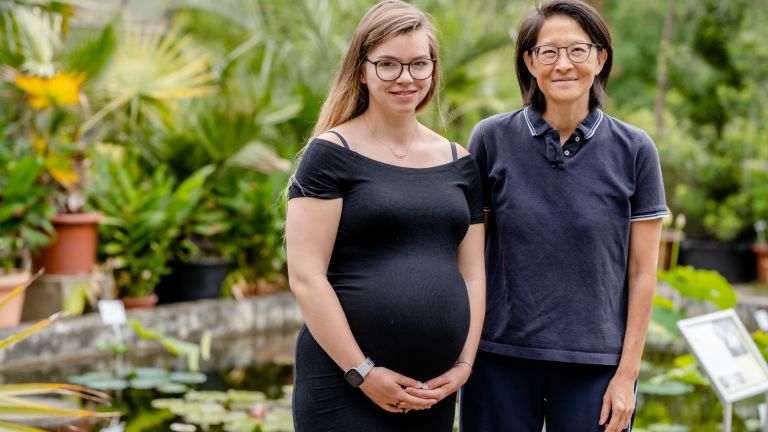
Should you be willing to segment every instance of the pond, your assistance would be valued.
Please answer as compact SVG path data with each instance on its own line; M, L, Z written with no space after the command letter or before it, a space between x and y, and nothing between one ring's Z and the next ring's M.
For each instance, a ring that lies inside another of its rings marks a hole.
M194 375L179 375L175 386L163 387L173 376L166 371L186 371L186 361L171 355L162 349L125 354L123 358L111 354L69 363L55 363L33 370L13 370L0 373L0 382L70 382L90 373L96 372L125 378L129 384L110 389L109 385L105 388L113 397L113 406L107 409L122 412L121 426L96 425L92 430L105 432L216 431L239 432L291 432L290 399L294 343L297 328L278 332L213 341L211 359L201 364L204 382L198 382ZM701 384L650 384L649 379L671 362L674 356L667 353L651 352L646 354L638 397L638 411L634 432L703 432L721 430L722 408L710 386ZM762 396L736 404L733 432L758 431L757 404L765 401Z

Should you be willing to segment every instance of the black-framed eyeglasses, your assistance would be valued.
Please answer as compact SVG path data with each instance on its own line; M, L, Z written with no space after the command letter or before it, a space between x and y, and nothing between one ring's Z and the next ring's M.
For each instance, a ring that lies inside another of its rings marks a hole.
M531 48L531 50L539 62L545 65L550 65L556 63L559 58L561 49L565 49L568 59L574 63L582 63L588 60L593 47L600 49L601 45L593 43L575 43L568 46L541 45Z
M415 59L409 63L402 63L393 59L384 59L375 61L365 58L366 61L374 65L377 77L383 81L393 81L398 79L403 72L403 68L407 66L409 72L413 79L418 80L425 80L429 78L434 74L436 59L426 58Z

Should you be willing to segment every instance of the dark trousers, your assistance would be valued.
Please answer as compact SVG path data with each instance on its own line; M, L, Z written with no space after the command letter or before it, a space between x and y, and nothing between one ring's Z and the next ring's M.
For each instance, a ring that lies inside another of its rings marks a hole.
M598 424L604 394L616 371L616 366L591 365L522 359L482 352L478 352L473 374L460 392L460 432L541 432L546 419L546 432L599 432L605 429Z

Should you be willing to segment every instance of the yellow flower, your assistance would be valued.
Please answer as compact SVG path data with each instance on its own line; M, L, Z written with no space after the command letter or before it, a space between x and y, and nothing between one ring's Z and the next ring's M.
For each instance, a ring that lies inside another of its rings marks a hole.
M36 109L43 109L54 106L78 104L79 100L79 90L80 84L85 80L85 75L81 74L57 72L54 76L47 78L19 75L16 79L16 85L28 94L31 106Z

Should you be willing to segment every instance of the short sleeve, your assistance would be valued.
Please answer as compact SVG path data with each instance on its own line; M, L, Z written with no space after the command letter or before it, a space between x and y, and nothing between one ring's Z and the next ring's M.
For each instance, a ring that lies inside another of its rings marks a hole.
M465 194L470 213L470 224L483 223L484 221L482 190L480 175L477 165L472 156L465 156L466 160L462 167L462 174L466 181L466 185Z
M488 173L488 157L483 135L482 130L482 123L480 123L473 130L469 140L468 150L476 162L481 188L482 207L489 210L492 209L492 199L491 188Z
M665 194L659 158L655 145L647 135L643 133L643 138L636 157L635 170L635 190L630 199L632 221L656 219L669 215L665 200Z
M342 184L343 164L340 160L340 153L343 148L333 148L334 144L313 141L308 144L306 149L300 158L298 167L295 173L291 178L288 190L288 199L300 197L309 197L325 199L334 199L342 197Z

